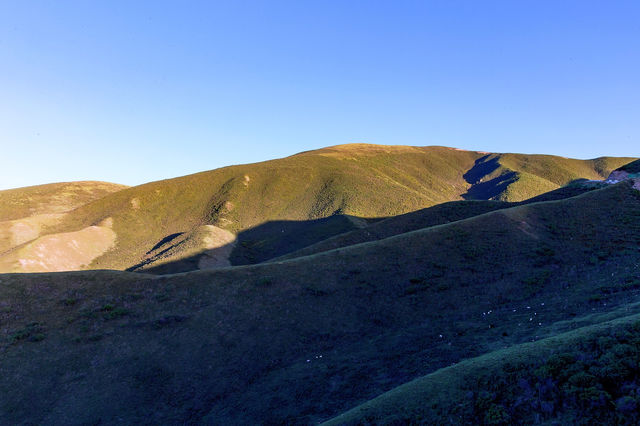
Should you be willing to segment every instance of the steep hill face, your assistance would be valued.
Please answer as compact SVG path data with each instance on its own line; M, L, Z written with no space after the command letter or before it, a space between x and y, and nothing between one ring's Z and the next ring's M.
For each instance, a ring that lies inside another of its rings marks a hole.
M286 261L157 277L114 271L86 271L57 274L0 275L0 416L0 424L94 423L312 424L332 417L414 379L469 358L617 318L640 313L638 273L640 234L640 192L624 182L565 199L528 204L496 211L387 238Z
M603 158L595 160L573 160L556 157L513 154L487 154L441 147L413 147L355 144L327 148L267 162L230 167L147 184L120 191L79 207L50 228L48 232L63 234L63 239L73 241L73 233L95 226L100 227L99 234L109 238L114 234L115 242L102 241L100 247L109 247L108 251L85 264L77 264L73 269L101 268L142 270L178 261L180 270L256 262L285 254L335 235L366 225L361 219L382 218L405 213L453 200L474 199L517 201L557 188L577 178L602 179L612 170L632 160L625 158ZM29 248L6 261L17 271L24 265L33 265L38 250ZM40 262L42 270L56 270ZM349 220L341 220L335 215L345 215ZM301 234L314 236L300 239Z

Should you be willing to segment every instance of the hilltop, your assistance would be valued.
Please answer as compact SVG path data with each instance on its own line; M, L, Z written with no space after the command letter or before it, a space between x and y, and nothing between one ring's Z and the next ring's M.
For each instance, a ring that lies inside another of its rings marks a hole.
M46 232L36 233L37 239L23 239L0 254L0 271L51 271L85 269L147 270L162 273L256 263L287 254L343 233L363 228L376 221L452 201L479 200L518 202L561 187L578 179L605 179L612 171L634 159L605 157L591 160L577 160L543 155L495 154L459 150L445 147L419 147L354 144L331 147L255 164L233 166L119 190L78 206L53 223L47 223ZM56 259L42 260L42 253L51 252L53 245L59 255Z
M15 220L43 214L54 214L68 212L82 205L123 189L128 186L113 183L92 181L81 181L77 182L64 182L25 187L0 191L0 222Z

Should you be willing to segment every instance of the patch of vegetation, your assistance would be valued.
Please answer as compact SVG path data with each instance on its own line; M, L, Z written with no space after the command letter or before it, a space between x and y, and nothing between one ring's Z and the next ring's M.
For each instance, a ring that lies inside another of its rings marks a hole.
M102 316L105 320L110 320L119 318L129 314L131 312L127 309L122 307L116 307L110 304L104 305L101 310Z
M61 301L61 303L65 306L71 307L77 304L78 300L77 298L66 298Z
M10 333L9 338L11 343L16 343L22 341L37 342L41 341L45 339L44 329L43 325L37 322L33 322L28 324L22 328Z
M268 287L272 285L273 283L273 281L269 278L265 278L267 277L263 278L262 278L257 281L256 284L259 287Z

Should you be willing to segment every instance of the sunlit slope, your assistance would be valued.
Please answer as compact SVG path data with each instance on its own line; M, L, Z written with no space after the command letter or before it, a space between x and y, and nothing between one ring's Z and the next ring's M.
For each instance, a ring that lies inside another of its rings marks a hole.
M548 155L516 154L488 154L478 160L474 167L465 176L472 185L466 197L476 199L491 199L516 202L524 200L558 188L577 179L588 179L601 180L606 178L611 171L634 160L634 158L624 158L604 157L588 160L580 160Z
M155 182L123 190L77 208L49 232L66 234L107 223L117 237L112 248L86 265L79 265L74 269L95 268L125 269L135 267L146 268L187 258L189 267L222 266L236 262L247 263L281 255L300 248L300 243L286 243L305 233L299 226L282 229L273 228L274 233L267 236L265 224L277 221L311 221L340 214L356 218L380 218L398 215L453 200L472 199L490 199L517 200L553 189L576 178L597 178L631 159L571 160L546 156L486 154L441 147L414 147L355 144L321 149L267 162L229 167L173 179ZM344 226L316 227L311 244L347 230ZM238 241L226 233L237 234L263 225L259 241ZM269 253L255 252L263 240L268 240ZM215 258L215 262L200 262L200 256Z
M640 234L640 193L625 182L564 200L535 203L491 212L455 222L287 261L166 276L97 271L0 276L1 319L0 384L0 423L130 422L165 423L201 422L214 424L297 423L308 424L329 419L400 385L461 360L640 311L638 273Z
M126 186L103 182L88 182L79 182L58 183L0 191L0 266L0 271L13 271L13 261L5 256L8 251L37 239L42 235L48 234L64 217L68 212L82 205L126 188ZM30 254L20 255L16 251L11 255L16 259L21 256L26 260L34 260ZM15 270L23 270L18 262Z
M460 199L468 186L462 176L478 157L477 153L434 147L429 148L358 146L315 151L273 161L224 168L179 178L156 182L128 189L78 209L69 217L61 228L66 230L95 224L107 218L113 218L113 229L118 236L116 248L95 261L91 266L124 269L143 261L148 252L169 235L195 233L202 225L212 225L235 234L270 221L282 220L297 221L318 219L338 213L362 217L386 217L453 199ZM170 243L161 249L170 251L175 248ZM173 257L181 258L180 249Z
M0 222L13 220L43 214L64 213L89 202L126 188L126 186L107 182L79 181L47 184L0 191Z
M356 144L322 149L268 162L226 168L137 187L81 209L75 217L85 223L92 223L113 216L115 233L119 235L117 248L93 263L92 267L128 268L144 260L147 252L169 235L198 233L199 226L212 225L235 233L272 221L285 220L292 221L313 220L338 213L362 217L387 217L448 201L462 199L470 187L466 175L484 154L439 147L392 147ZM161 249L174 254L166 260L184 258L182 249L169 244ZM611 167L626 163L627 159L612 160ZM582 167L583 177L600 176L594 171L588 174ZM582 162L573 159L565 168ZM567 174L567 182L579 174Z

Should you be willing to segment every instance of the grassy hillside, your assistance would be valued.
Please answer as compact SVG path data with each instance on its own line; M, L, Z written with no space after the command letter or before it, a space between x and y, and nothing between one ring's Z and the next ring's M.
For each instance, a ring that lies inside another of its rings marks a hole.
M475 165L465 176L468 182L472 184L465 198L482 199L491 199L516 202L524 200L558 188L578 179L593 179L598 180L605 179L611 171L633 160L633 158L624 158L602 157L590 160L579 160L547 155L507 154L487 154L477 160Z
M443 201L464 191L464 183L460 177L464 168L472 164L477 154L464 152L451 156L449 149L441 148L426 149L408 148L391 154L373 152L353 159L345 155L336 157L330 152L309 153L257 164L230 167L170 180L156 182L125 190L76 210L60 229L66 230L88 226L109 217L113 218L114 230L118 236L118 248L95 261L93 267L127 268L140 261L145 253L168 235L192 231L196 227L209 223L235 233L274 220L312 220L340 213L366 217L388 216ZM442 173L433 167L437 164L445 168Z
M0 394L0 423L113 423L121 420L128 423L307 424L329 419L404 383L472 357L640 312L638 272L640 235L640 193L625 182L563 200L534 203L501 210L380 240L281 262L155 277L143 274L100 271L0 276Z
M489 212L519 205L543 201L558 200L579 195L597 188L593 186L574 184L532 198L519 203L515 203L496 201L460 201L444 203L428 208L378 221L360 228L336 235L274 259L276 261L295 258L351 245L378 240L404 233L465 219Z
M0 191L0 271L6 272L17 271L28 271L16 259L21 258L25 265L31 261L35 261L38 257L24 249L24 245L36 240L42 235L51 234L53 228L60 223L68 212L82 205L126 188L125 186L103 182L70 182L36 186Z
M638 412L640 380L640 314L585 327L549 338L497 351L447 367L398 387L327 422L322 425L403 424L495 424L638 424L640 420Z
M42 214L64 213L89 202L126 188L127 186L104 182L83 181L79 182L71 182L55 183L0 191L0 222L14 220Z
M192 237L201 235L202 226L211 225L237 235L232 258L226 257L229 262L249 262L279 255L302 248L296 237L307 234L295 226L287 227L284 233L266 235L265 230L283 231L276 226L268 227L270 222L308 221L311 226L316 220L342 214L357 218L382 218L401 214L453 200L488 198L519 200L555 188L577 177L600 178L631 159L616 158L583 161L552 157L509 154L492 154L489 162L484 154L441 147L410 147L355 144L316 150L273 161L225 168L147 184L123 190L77 208L50 232L61 233L76 232L109 221L117 237L113 248L84 267L123 269L135 267L149 268L160 263L179 261L198 252L216 257L222 256L217 247L221 247L223 240L207 245ZM311 244L350 229L353 224L342 222L343 226L316 226L313 231L315 238L304 242ZM509 174L509 182L496 192L493 175ZM528 184L523 176L532 176L547 183L543 185ZM153 250L160 242L166 242L159 257ZM256 227L261 227L257 239L248 238ZM183 236L172 242L167 239L173 235ZM260 244L269 250L260 253Z

